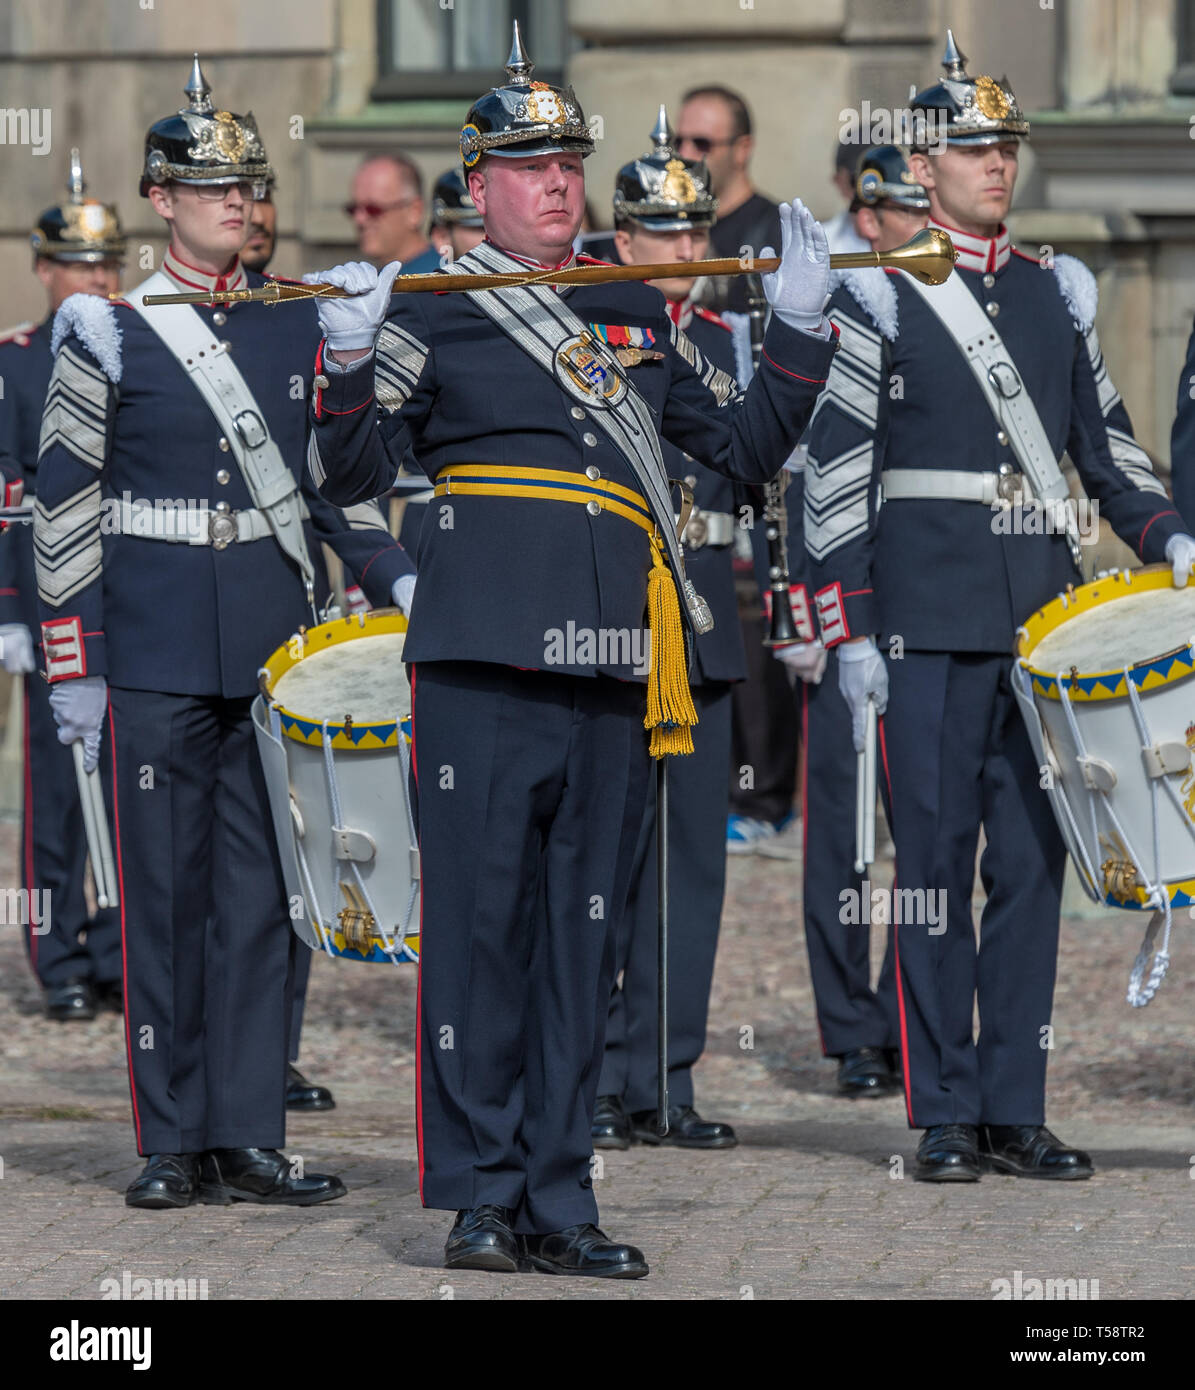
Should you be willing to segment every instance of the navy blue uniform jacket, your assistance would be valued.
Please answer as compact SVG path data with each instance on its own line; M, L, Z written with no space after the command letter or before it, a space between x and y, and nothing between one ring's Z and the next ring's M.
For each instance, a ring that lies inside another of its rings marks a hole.
M311 465L322 494L341 506L384 494L407 448L430 480L458 462L566 470L583 480L587 467L624 486L636 486L630 466L602 428L464 293L396 295L372 365L326 375L328 385L314 395ZM418 591L405 650L410 661L471 660L544 668L548 632L573 622L578 629L628 631L643 628L649 551L645 532L616 514L562 501L461 495L435 499L421 533ZM647 403L661 437L723 476L758 483L776 475L800 435L829 370L835 344L774 321L769 330L762 369L745 394L670 321L661 294L643 283L575 286L563 292L566 304L584 325L645 331L644 343L664 355L628 369L628 378ZM644 679L629 661L582 662L553 665L556 672Z

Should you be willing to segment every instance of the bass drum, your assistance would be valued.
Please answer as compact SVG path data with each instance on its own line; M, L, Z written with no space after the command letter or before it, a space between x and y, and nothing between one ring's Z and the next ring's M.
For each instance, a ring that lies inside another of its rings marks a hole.
M402 657L407 619L394 609L352 615L302 631L276 650L259 673L260 694L253 703L253 717L296 934L309 946L348 959L399 964L418 961L419 857L409 793L411 696Z

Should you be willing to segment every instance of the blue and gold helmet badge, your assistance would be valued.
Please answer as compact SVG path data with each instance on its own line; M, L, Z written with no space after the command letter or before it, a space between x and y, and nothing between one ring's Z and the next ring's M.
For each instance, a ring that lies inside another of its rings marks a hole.
M478 163L483 152L481 144L481 131L475 123L468 123L462 129L460 137L460 146L462 162L466 168L472 168Z

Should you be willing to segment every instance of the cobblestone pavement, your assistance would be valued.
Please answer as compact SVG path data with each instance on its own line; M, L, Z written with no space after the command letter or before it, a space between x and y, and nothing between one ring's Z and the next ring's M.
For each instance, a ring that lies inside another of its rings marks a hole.
M1175 931L1171 977L1147 1010L1130 1010L1122 998L1141 923L1126 914L1076 913L1064 922L1051 1075L1050 1120L1062 1137L1093 1151L1099 1170L1094 1181L1062 1185L988 1176L978 1185L934 1187L900 1176L915 1147L898 1098L854 1103L835 1098L833 1065L820 1058L799 916L798 835L791 833L792 857L732 859L708 1050L697 1079L702 1112L734 1122L742 1142L734 1151L705 1154L644 1148L606 1155L599 1194L605 1230L645 1248L652 1277L630 1284L443 1271L439 1265L449 1218L418 1205L413 1120L413 971L315 961L302 1060L306 1073L335 1089L336 1111L292 1120L287 1146L312 1171L340 1171L351 1190L344 1200L308 1211L198 1207L179 1212L139 1212L123 1206L122 1189L140 1168L133 1146L120 1021L113 1015L71 1026L45 1022L16 930L0 928L0 1296L96 1298L105 1277L206 1279L209 1298L745 1298L991 1299L995 1279L1098 1279L1100 1298L1195 1298L1195 935L1185 917ZM14 864L14 827L0 826L0 866Z

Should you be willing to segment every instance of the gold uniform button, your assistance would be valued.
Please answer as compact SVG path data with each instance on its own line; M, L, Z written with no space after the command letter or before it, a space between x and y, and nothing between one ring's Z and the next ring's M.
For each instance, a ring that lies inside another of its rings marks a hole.
M320 374L314 377L313 381L313 385L316 390L325 390L329 388L330 384L329 378L326 375Z
M230 448L230 443L226 437L221 437L218 442L219 450L227 452Z
M226 469L222 468L217 471L216 478L217 484L226 485L230 480L230 472Z
M591 500L586 504L587 510L591 516L598 516L601 511L601 505L595 500Z
M985 309L989 316L994 318L1000 313L1000 305L994 301L990 301L985 305Z
M597 437L591 432L585 432L582 437L585 444L590 447L596 447L597 443Z
M574 405L571 409L571 414L574 419L579 420L583 420L585 417L585 412L581 407Z
M591 480L598 480L601 475L600 470L596 465L591 465L586 468L586 476Z

